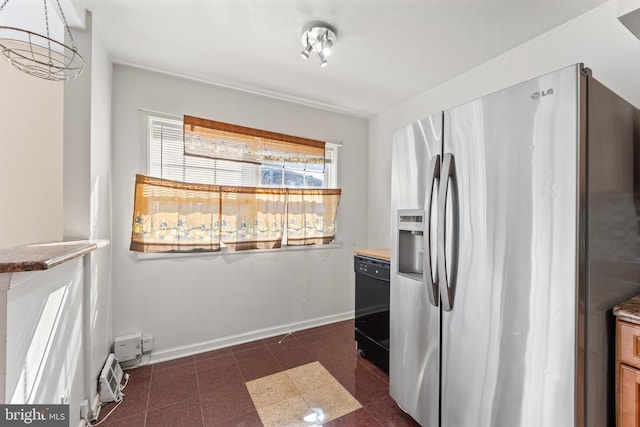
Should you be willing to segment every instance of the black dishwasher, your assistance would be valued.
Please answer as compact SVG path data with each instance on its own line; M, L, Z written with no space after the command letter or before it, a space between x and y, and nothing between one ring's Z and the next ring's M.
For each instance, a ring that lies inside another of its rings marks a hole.
M388 373L389 366L389 330L390 266L389 261L357 255L354 257L355 281L355 337L359 353Z

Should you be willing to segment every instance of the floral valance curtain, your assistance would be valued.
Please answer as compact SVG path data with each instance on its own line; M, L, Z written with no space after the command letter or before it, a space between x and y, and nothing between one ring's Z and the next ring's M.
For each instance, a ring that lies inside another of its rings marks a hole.
M295 163L316 165L315 169L324 167L325 159L325 142L256 129L184 115L184 154L195 156L260 164L265 163L276 164Z
M168 252L219 251L223 245L232 250L281 248L286 223L287 244L293 246L331 243L335 238L335 223L341 190L334 189L303 190L280 188L234 187L186 183L136 175L134 210L130 250L141 252Z
M232 187L221 187L222 208L221 239L228 248L236 250L259 249L269 249L281 247L283 232L286 201L286 189L280 188Z
M289 189L287 204L287 244L293 246L298 245L327 244L335 239L335 223L338 205L341 194L341 189L329 189L307 190Z
M216 251L220 249L220 232L219 228L221 195L219 186L198 184L191 184L154 178L137 174L136 179L133 224L130 250L134 251L150 252Z

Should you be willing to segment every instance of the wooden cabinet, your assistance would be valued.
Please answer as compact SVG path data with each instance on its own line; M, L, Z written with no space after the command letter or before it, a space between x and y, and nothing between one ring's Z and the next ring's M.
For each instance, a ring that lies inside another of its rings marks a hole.
M625 427L630 426L637 427L639 424L638 410L639 408L638 404L640 397L640 370L635 369L623 364L619 364L619 369L618 371L619 379L618 423L619 427Z
M623 321L619 316L616 321L616 368L617 398L617 427L640 427L640 324L632 323L634 319L626 317Z

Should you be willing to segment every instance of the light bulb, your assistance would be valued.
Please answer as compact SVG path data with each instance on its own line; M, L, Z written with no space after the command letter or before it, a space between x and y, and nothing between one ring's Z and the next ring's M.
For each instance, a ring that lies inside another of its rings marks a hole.
M301 53L302 58L307 59L309 58L309 53L310 53L312 49L312 45L308 44L307 45L306 47Z
M325 57L330 55L333 42L331 40L327 39L323 44L322 52Z
M328 63L323 53L321 52L318 53L318 58L320 62L320 66L323 67L325 67Z

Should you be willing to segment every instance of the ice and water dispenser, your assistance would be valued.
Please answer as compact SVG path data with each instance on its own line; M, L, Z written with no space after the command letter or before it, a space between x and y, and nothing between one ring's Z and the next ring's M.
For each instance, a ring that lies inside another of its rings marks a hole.
M425 221L425 210L420 210L413 209L409 210L398 210L398 274L418 280L422 280L423 272L424 239Z

